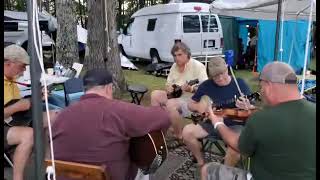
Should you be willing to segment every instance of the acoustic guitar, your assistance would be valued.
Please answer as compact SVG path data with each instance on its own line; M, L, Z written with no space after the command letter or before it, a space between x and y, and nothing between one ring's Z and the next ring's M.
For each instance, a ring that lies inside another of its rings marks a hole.
M9 126L31 126L32 124L32 114L31 107L30 109L25 111L21 111L17 112L12 115L11 116L9 121L4 123ZM21 99L12 99L12 100L5 104L4 107L4 108L15 103L19 101ZM55 89L55 85L53 84L51 84L47 86L47 90L49 94ZM13 81L5 80L7 81L22 85L22 86L31 87L31 84L29 84ZM31 95L26 95L28 96L24 96L23 98L31 99Z
M6 125L11 126L30 126L32 123L32 113L31 109L24 111L20 111L15 113L11 115L11 120L8 122L4 122ZM4 108L9 106L19 101L21 99L14 99L8 102L8 103L4 105ZM26 96L28 97L23 97L26 98L30 98L30 96Z
M182 92L181 86L177 85L178 84L174 84L172 85L173 89L173 92L168 94L167 95L168 99L173 98L178 98L182 95L183 91ZM193 79L195 80L190 80L190 81L186 83L190 86L200 83L199 82L199 80L197 79Z
M143 136L139 137L135 137L130 139L130 143L129 150L131 161L134 163L142 170L143 174L152 174L160 167L167 157L168 151L166 141L163 132L160 130L156 131L153 131Z

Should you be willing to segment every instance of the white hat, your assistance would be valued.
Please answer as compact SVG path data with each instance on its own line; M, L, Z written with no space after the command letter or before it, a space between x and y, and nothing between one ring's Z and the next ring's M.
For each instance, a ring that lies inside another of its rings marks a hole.
M24 64L30 64L30 59L28 54L22 47L12 44L14 45L10 45L4 48L4 59L7 60L16 61L20 62Z

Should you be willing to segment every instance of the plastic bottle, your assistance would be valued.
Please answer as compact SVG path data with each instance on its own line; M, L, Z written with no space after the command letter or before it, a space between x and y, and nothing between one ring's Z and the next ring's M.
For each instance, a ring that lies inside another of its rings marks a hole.
M54 72L56 76L60 76L61 74L60 64L57 60L54 67Z

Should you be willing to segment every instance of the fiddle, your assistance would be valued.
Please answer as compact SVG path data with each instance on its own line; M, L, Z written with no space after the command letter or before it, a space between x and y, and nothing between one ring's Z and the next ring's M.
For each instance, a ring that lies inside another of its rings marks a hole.
M235 120L246 121L252 114L253 113L257 111L257 109L250 109L248 110L236 108L227 108L225 109L217 109L213 111L215 115L230 118Z
M246 121L252 114L258 110L257 108L253 109L246 110L237 108L227 108L223 109L219 108L221 109L214 109L213 112L215 115L220 116L225 118L229 118L234 120L235 121ZM194 112L191 114L191 118L194 124L196 124L201 121L210 121L209 117L208 119L208 115L206 112L202 113Z
M181 86L177 85L178 84L174 84L172 85L173 89L173 92L168 94L167 95L168 99L173 98L178 98L182 95L182 91ZM186 83L190 86L200 83L199 82L199 80L197 79L193 79L195 80L190 80L190 81Z

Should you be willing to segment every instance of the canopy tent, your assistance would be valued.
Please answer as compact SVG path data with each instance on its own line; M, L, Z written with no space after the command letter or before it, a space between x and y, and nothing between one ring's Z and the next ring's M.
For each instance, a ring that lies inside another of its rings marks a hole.
M258 57L257 61L258 63L258 72L262 69L264 65L272 60L273 53L272 49L275 47L275 30L277 14L278 6L277 4L278 0L217 0L212 3L210 8L211 12L216 13L221 16L237 17L237 20L258 20L258 45L257 49ZM282 56L284 60L292 65L297 72L300 72L304 65L304 61L303 58L305 53L304 49L306 41L306 37L308 26L307 19L310 12L310 0L286 0L283 4L283 8L284 18L282 38L283 42L282 50ZM315 8L313 8L312 18L315 20ZM242 29L240 26L239 30L244 30L244 26L242 23ZM294 60L289 61L294 57ZM246 32L239 32L242 34Z
M277 4L278 0L217 0L211 3L210 11L221 15L246 18L251 19L276 20L277 16L278 5ZM287 20L293 20L297 18L307 20L309 15L310 9L310 0L285 0L284 3L285 3L283 8L284 12L284 18ZM316 9L314 5L313 12L314 12L312 16L313 21L317 20L316 19ZM312 0L315 2L317 0Z
M57 18L51 15L47 12L43 10L43 11L38 13L39 22L40 21L47 21L48 23L48 30L49 32L53 32L56 31L57 27ZM22 12L5 10L4 13L4 20L7 21L28 21L27 12ZM78 42L85 44L86 44L87 40L87 30L78 25L77 26L77 32Z
M4 13L4 20L7 21L28 21L27 12L23 12L13 11L5 10ZM39 12L38 17L40 22L41 21L48 21L48 30L51 32L56 31L57 27L57 22L56 18L49 14L48 12L44 11L43 12Z

